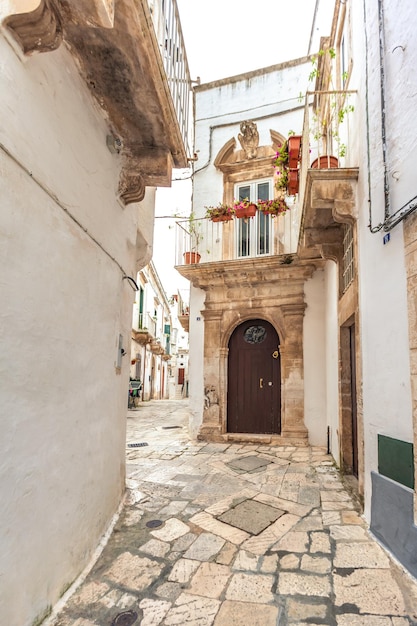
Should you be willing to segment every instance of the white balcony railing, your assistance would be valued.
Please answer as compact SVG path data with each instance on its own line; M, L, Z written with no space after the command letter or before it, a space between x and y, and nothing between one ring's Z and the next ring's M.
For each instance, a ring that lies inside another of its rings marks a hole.
M254 218L249 218L243 232L240 224L241 220L235 218L227 222L213 222L206 218L180 221L176 223L176 255L175 264L179 266L196 262L214 262L270 256L294 254L297 249L300 219L298 202L290 199L291 207L285 214L275 217L268 216L261 224L261 215L258 211ZM194 253L200 255L200 259L193 258L185 259L185 253Z
M191 156L190 120L191 106L191 82L184 42L176 0L148 0L156 34L160 49L167 80L187 154Z

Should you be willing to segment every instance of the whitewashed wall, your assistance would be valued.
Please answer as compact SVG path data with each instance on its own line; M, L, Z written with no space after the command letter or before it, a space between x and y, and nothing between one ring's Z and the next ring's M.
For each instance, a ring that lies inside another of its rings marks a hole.
M340 460L339 430L339 334L338 311L338 266L332 261L327 261L324 271L325 323L325 350L326 354L325 361L326 389L326 423L330 430L330 436L329 441L331 453L338 464Z
M149 210L142 211L140 220L137 204L123 208L116 199L120 160L106 149L106 124L97 111L65 48L20 61L0 34L0 234L1 297L0 320L0 390L1 421L0 458L0 607L1 621L9 626L30 626L49 608L86 564L118 508L124 489L125 434L129 357L123 358L121 370L116 368L119 333L123 338L123 347L129 352L133 293L120 268L135 277L136 259L151 249L152 242L148 234L153 215ZM136 249L138 231L145 246L141 251Z
M371 185L370 192L373 227L384 220L384 203L381 126L380 69L377 3L365 3L369 53L369 84L367 90L365 83L365 48L362 6L352 3L352 26L354 67L352 88L358 88L360 96L356 119L359 124L359 135L365 139L358 147L360 171L358 196L360 200L358 225L360 318L363 366L363 403L365 459L365 514L369 520L371 497L371 484L370 471L378 471L377 452L377 433L412 442L412 414L410 380L406 274L405 270L402 225L397 226L391 233L391 241L383 246L383 232L371 234L369 230L366 137L369 136L371 163ZM414 1L406 0L399 11L398 3L384 2L386 37L386 106L388 177L393 213L416 194L414 169L411 165L417 159L417 133L410 120L414 118L417 101L416 49L414 39L417 21ZM367 94L369 99L370 123L369 131L365 128L364 105Z
M311 445L325 446L327 441L326 406L326 344L325 303L324 293L325 283L323 270L318 270L305 284L305 297L306 307L303 332L304 342L303 346L304 358L304 405L305 415L304 419L308 432L309 441Z
M196 438L202 419L204 400L204 379L203 375L204 361L204 319L201 312L204 308L205 293L201 289L191 286L190 291L190 312L189 329L190 343L188 363L189 381L190 410L189 431L191 437Z

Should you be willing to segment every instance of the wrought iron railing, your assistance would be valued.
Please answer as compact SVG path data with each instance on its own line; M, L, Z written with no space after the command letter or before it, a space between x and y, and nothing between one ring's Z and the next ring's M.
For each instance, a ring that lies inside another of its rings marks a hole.
M148 0L149 5L160 50L167 81L176 113L187 154L191 157L190 116L192 103L190 98L191 88L191 82L183 36L180 21L176 0Z

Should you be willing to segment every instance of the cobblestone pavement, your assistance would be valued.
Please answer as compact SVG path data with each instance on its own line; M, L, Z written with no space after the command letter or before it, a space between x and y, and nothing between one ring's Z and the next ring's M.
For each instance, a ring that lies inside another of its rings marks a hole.
M56 626L186 626L271 626L321 624L332 626L408 626L417 624L417 582L401 570L369 534L329 456L320 448L271 447L262 445L216 444L190 441L187 433L188 401L151 401L128 413L127 482L128 492L125 508L105 549L88 576L52 623Z

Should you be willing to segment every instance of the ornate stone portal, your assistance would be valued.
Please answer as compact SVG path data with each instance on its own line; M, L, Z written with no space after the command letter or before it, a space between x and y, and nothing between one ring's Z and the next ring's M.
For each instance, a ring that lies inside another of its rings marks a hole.
M204 375L205 401L199 438L214 441L234 440L261 441L268 443L307 445L307 430L304 423L303 327L304 307L304 284L316 268L313 264L295 261L290 265L283 264L279 257L262 258L203 264L178 268L193 284L206 292L205 308L202 312L205 321L204 330ZM280 339L281 379L281 435L242 434L228 433L227 422L227 386L228 344L233 331L244 321L258 318L267 320L275 327Z

